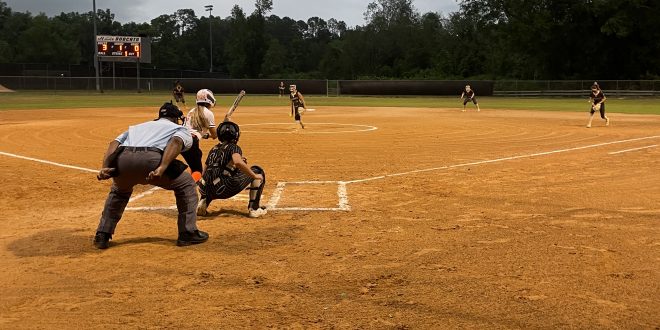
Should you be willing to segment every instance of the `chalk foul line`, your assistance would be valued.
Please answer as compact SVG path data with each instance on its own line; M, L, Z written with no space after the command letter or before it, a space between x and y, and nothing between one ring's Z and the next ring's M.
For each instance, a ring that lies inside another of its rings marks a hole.
M655 144L657 145L653 145L642 147L629 149L613 152L608 153L609 155L613 155L622 153L634 151L646 149L657 147L659 145Z
M610 145L660 138L657 134L656 136L652 136L614 141L595 144L584 146L562 149L543 152L499 158L495 159L478 161L453 165L449 165L437 167L410 171L384 175L363 179L345 181L346 184L355 183L359 183L394 177L426 172L463 167L470 166L493 163L511 160L543 156L573 151L593 148Z
M91 169L75 166L60 163L49 161L39 159L35 158L18 155L10 153L2 152L0 150L0 155L3 155L16 158L42 163L56 166L83 171L85 172L98 173L98 170Z

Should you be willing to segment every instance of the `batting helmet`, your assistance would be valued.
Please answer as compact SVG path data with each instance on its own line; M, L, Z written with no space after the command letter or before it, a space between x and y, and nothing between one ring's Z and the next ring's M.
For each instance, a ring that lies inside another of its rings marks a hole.
M211 107L215 105L216 101L212 91L208 89L202 89L197 92L196 97L196 103L199 104L207 104L211 106Z
M235 123L230 121L225 121L217 127L217 132L218 140L222 142L238 142L240 135L240 130L239 126Z

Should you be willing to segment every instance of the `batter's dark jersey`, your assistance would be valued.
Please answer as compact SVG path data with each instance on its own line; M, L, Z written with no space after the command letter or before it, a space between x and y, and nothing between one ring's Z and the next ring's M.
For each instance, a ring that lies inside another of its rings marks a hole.
M199 184L201 196L209 201L215 199L227 199L239 193L247 187L254 180L248 175L243 173L235 167L228 166L232 161L232 155L236 153L242 156L242 149L237 145L233 143L221 143L213 147L210 151L205 162L207 167Z

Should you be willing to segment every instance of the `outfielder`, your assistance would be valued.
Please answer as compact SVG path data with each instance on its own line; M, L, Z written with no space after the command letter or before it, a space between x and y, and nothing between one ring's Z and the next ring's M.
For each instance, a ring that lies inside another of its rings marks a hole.
M182 155L190 167L194 179L197 183L201 177L203 169L202 162L202 152L199 145L200 139L217 138L215 121L213 112L209 108L215 107L216 100L211 90L205 89L200 89L196 95L196 107L189 111L184 121L184 126L188 128L193 138L193 144L190 150L182 153Z
M463 110L461 111L465 112L466 110L466 104L471 100L476 107L478 112L480 110L475 94L474 90L472 90L470 85L466 85L464 90L460 97L463 101Z
M185 102L184 93L184 89L180 81L176 80L174 84L174 87L172 91L173 96L177 106L180 108L182 106L178 105L181 103L184 107L186 106Z
M591 87L590 100L591 106L590 113L590 117L588 123L586 127L589 128L591 127L593 118L596 111L600 111L600 117L606 121L605 125L609 126L610 122L609 118L605 114L605 104L606 98L603 92L600 88L598 83L594 81L594 83Z
M296 85L290 85L290 93L291 109L290 116L294 116L296 122L304 129L305 127L302 121L301 116L305 109L305 103L303 95L298 91ZM299 109L302 108L302 110Z
M220 142L210 150L206 160L206 167L202 178L198 183L201 196L197 209L197 215L203 216L208 214L206 209L212 200L219 199L227 199L236 195L249 186L248 217L255 218L265 215L267 211L259 205L265 182L265 172L260 166L248 166L240 148L237 144L240 137L240 127L232 121L225 121L217 128L217 134Z

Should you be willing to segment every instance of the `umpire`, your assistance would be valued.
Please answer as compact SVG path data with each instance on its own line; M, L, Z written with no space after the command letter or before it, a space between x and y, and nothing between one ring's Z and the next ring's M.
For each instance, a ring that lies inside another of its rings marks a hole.
M199 230L196 225L196 211L197 201L196 184L183 163L175 159L181 152L191 148L192 138L188 129L177 124L183 114L173 103L165 103L159 110L158 119L130 127L110 143L105 155L102 167L97 176L99 180L113 179L113 183L102 213L93 244L100 249L106 249L133 191L133 187L138 184L149 184L174 191L178 212L178 236L177 245L181 246L202 243L208 239L208 234Z

